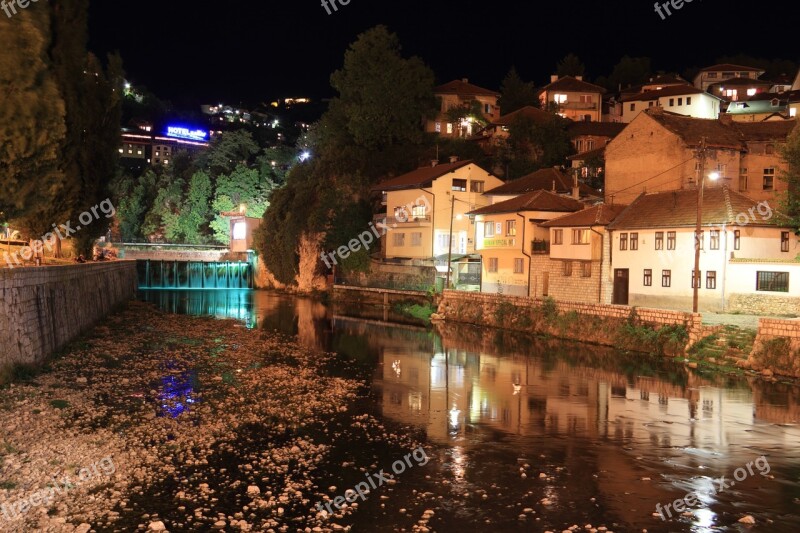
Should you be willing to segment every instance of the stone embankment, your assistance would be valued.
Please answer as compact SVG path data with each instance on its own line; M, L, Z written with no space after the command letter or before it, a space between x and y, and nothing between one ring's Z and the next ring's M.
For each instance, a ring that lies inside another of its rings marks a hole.
M48 357L94 325L117 306L130 300L136 293L136 269L134 261L118 261L104 263L72 265L65 266L0 269L0 368L0 383L3 379L3 374L16 365L34 365L43 363Z

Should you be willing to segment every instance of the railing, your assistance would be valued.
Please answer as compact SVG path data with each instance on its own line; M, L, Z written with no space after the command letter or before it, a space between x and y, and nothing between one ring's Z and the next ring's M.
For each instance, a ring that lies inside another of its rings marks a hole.
M596 102L566 102L564 103L558 104L561 109L580 110L596 110L598 105Z
M544 240L534 239L531 244L531 249L533 254L550 254L550 241Z
M432 219L431 215L426 215L422 216L414 216L392 217L387 217L386 224L390 226L397 225L403 225L426 224L431 223Z

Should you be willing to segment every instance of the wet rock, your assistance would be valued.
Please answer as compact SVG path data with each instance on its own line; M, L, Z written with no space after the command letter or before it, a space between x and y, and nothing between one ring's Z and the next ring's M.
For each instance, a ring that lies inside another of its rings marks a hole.
M148 527L148 531L152 531L157 532L162 531L166 531L166 528L164 523L160 521L154 521L156 522L151 522Z
M745 524L749 524L751 525L756 523L755 519L751 516L750 515L747 515L738 520L739 523Z

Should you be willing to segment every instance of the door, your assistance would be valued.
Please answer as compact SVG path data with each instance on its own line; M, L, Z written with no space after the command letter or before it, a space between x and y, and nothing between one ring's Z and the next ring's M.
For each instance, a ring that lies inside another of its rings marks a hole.
M614 277L614 286L613 303L616 305L628 305L629 301L629 269L616 269Z

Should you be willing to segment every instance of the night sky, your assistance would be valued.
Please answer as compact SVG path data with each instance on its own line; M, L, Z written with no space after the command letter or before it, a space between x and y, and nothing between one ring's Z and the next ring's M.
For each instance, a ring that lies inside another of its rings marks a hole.
M623 54L652 57L654 69L683 72L687 67L711 65L718 56L741 53L798 60L800 53L795 20L799 9L794 3L757 7L752 3L712 0L695 0L662 21L650 0L566 1L529 1L353 0L329 16L318 0L232 0L212 2L200 0L166 0L159 2L121 2L117 0L93 0L90 15L90 49L100 54L119 49L131 82L145 85L161 97L183 105L205 102L254 103L287 96L330 97L329 74L341 66L344 51L360 32L380 23L399 35L405 55L419 55L435 72L439 82L465 77L482 86L497 89L511 66L515 65L523 78L544 85L559 59L574 51L586 65L589 78L607 74Z

